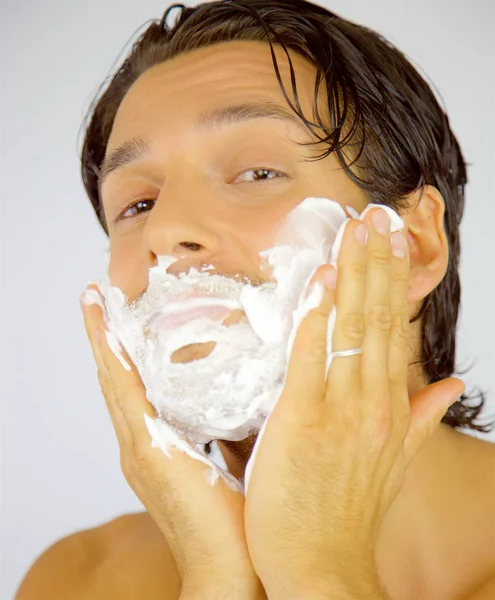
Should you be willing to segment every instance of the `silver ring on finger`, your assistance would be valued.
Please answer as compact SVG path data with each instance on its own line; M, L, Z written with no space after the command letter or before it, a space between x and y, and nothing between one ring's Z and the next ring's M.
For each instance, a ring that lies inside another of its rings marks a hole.
M340 351L332 352L332 357L343 357L361 354L363 350L362 347L361 348L357 348Z

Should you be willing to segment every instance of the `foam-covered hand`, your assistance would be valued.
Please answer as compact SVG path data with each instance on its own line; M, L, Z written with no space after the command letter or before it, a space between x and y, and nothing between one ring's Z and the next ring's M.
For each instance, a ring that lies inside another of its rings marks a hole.
M98 378L119 442L121 468L128 483L145 507L164 536L173 554L182 582L181 598L185 600L206 597L229 597L249 600L266 597L249 559L243 523L244 499L242 490L235 490L221 477L213 486L205 480L206 465L174 447L168 449L171 461L161 449L152 446L148 427L159 426L151 419L157 416L152 406L147 400L144 386L128 355L121 348L122 362L110 347L118 343L106 329L100 305L103 301L95 285L80 298L86 330L98 369ZM179 434L171 429L170 434L179 446L187 441L177 439ZM126 371L125 362L131 367Z
M352 597L383 598L374 571L374 549L383 518L400 490L408 464L437 427L448 408L462 393L465 384L454 377L428 386L411 398L408 393L409 323L407 296L410 270L408 252L403 259L395 256L391 248L406 247L404 234L394 233L392 245L388 225L385 233L378 232L371 224L371 215L384 212L377 208L366 215L365 224L353 219L347 225L339 258L336 290L326 288L321 301L302 321L295 338L283 393L266 423L258 441L246 496L245 515L246 536L253 565L270 598ZM363 347L363 353L345 357L334 357L326 377L326 339L328 316L335 305L336 321L332 341L333 351ZM324 273L335 271L327 265L316 272L315 280L322 281ZM358 240L367 232L367 244Z

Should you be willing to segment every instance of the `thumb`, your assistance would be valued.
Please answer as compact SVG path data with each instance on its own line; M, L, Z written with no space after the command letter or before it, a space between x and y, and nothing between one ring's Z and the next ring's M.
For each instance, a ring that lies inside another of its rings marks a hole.
M410 398L410 421L409 430L404 442L406 465L410 462L424 442L433 434L450 406L457 401L465 389L465 384L459 379L452 376L427 386Z

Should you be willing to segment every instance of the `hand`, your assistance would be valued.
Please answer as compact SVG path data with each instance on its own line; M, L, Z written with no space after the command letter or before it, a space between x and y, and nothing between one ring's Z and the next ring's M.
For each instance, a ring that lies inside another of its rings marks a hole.
M82 296L81 301L86 330L98 369L98 379L118 438L121 468L126 480L148 511L166 540L173 554L182 582L182 600L187 600L207 594L215 595L228 593L228 597L234 600L243 599L265 598L264 592L250 562L244 531L244 497L241 491L234 491L220 478L213 487L205 479L206 465L175 449L170 449L171 459L151 444L150 434L145 423L144 414L154 418L156 414L151 404L147 401L145 389L137 370L122 348L121 352L131 369L127 371L109 347L101 308L96 304L87 304ZM92 294L98 293L97 287L92 285Z
M326 289L320 305L308 313L298 329L291 356L284 390L258 441L246 498L245 515L246 536L253 565L270 597L303 597L311 589L331 590L333 582L348 574L358 580L366 575L374 576L374 550L380 526L386 513L401 487L407 467L419 448L435 430L448 408L462 393L465 384L454 377L426 387L409 399L408 390L409 320L407 299L410 269L408 255L402 259L392 255L390 233L381 234L372 226L370 217L377 209L366 215L367 247L353 235L361 221L352 219L347 225L338 264L337 290ZM334 358L325 377L327 324L329 315L335 304L336 322L332 341L334 351L363 347L362 354ZM321 282L325 274L336 270L327 265L315 274L314 280Z

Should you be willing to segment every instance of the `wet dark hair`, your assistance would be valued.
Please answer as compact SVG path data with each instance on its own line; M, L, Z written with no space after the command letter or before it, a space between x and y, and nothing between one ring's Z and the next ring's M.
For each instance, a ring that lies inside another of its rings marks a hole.
M361 187L370 203L386 204L399 212L407 207L408 195L430 184L439 190L445 202L444 225L449 245L449 261L445 277L424 300L420 310L411 323L422 318L422 345L419 360L431 384L454 374L456 349L456 331L461 289L458 270L460 251L459 225L464 211L464 189L467 182L465 161L447 116L424 79L400 51L375 31L346 20L320 6L301 0L274 1L270 0L227 1L200 4L192 8L179 4L170 5L160 20L154 20L133 44L132 48L116 73L105 80L97 93L86 118L87 125L81 155L81 172L85 188L102 227L108 233L98 187L99 173L117 110L131 85L149 68L186 52L219 43L240 40L266 41L270 46L276 76L287 103L319 141L329 147L318 159L334 153L350 178ZM314 107L315 124L304 117L298 101L295 76L287 48L300 55L317 67ZM443 417L442 422L454 428L468 428L486 433L492 430L495 420L483 425L476 422L486 400L482 392L475 396L462 395ZM272 45L284 48L291 70L294 107L282 83ZM330 128L324 126L317 109L317 93L323 79L328 99ZM170 13L175 8L181 9L172 27L166 23ZM474 398L481 398L477 404L469 405Z

